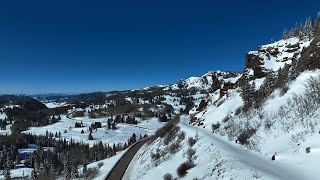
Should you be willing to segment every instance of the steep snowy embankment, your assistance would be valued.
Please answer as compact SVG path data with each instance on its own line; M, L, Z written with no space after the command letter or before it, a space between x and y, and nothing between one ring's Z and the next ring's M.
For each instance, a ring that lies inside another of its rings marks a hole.
M301 175L304 173L295 167L289 166L273 162L269 159L266 159L253 152L248 151L239 145L224 140L205 129L201 129L194 127L188 125L189 117L183 116L178 126L190 137L198 136L199 138L192 148L196 150L195 159L195 167L189 170L187 175L182 179L191 179L195 178L202 179L250 179L256 177L262 179L290 179L294 180L305 179L309 179ZM150 154L157 149L165 146L160 139L158 139L151 144L144 146L136 155L129 167L125 175L125 179L146 179L159 179L168 172L174 176L172 177L177 177L177 169L179 165L185 161L188 148L188 144L187 139L183 141L179 151L175 154L171 154L163 161L157 164L151 157Z

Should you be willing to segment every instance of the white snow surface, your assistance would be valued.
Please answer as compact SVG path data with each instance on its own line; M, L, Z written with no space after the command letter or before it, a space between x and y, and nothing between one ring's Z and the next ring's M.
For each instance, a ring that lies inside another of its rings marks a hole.
M5 113L0 113L0 120L4 120L6 117L7 119L7 117Z
M150 135L154 134L156 128L162 127L165 123L160 123L157 118L146 119L137 125L121 124L117 124L117 130L107 130L107 118L91 119L87 117L80 117L72 119L68 119L65 115L61 117L61 121L47 126L37 127L32 127L23 133L29 133L37 135L45 135L47 131L55 134L56 132L61 133L61 137L67 140L74 140L74 141L87 143L91 146L99 142L112 144L114 143L118 144L119 143L125 143L132 135L134 133L139 137L140 133L143 137L144 134ZM98 129L96 132L95 129L92 133L94 140L88 140L89 130L89 126L95 122L101 122L103 127ZM81 128L75 128L75 122L82 122L85 127ZM84 130L84 134L81 134L81 130ZM66 129L67 133L63 133Z
M126 150L124 151L118 152L116 155L106 159L91 163L87 165L87 168L93 168L97 167L99 163L103 163L103 165L99 170L99 174L93 179L96 180L104 180L107 175L108 175L110 171L122 156L125 154ZM83 171L83 167L79 168L79 172L82 173Z
M9 124L6 126L6 130L0 130L0 135L10 135L11 133L11 126L13 125ZM4 113L0 113L0 120L5 120L3 119L7 118L7 115L3 112Z
M24 174L24 178L25 177L29 176L30 178L33 169L31 168L20 168L18 169L13 169L10 171L11 175L11 178L14 178L23 177ZM4 179L3 174L2 176L2 172L1 171L0 178L0 179Z
M66 105L68 103L64 102L48 102L46 103L42 103L46 105L46 107L51 108L62 107Z
M303 179L308 179L301 175L303 174L302 170L288 164L274 162L261 156L257 153L248 151L239 145L230 142L212 134L211 132L205 129L199 129L188 125L188 117L182 117L181 123L179 125L183 131L187 133L187 136L194 136L197 132L200 138L193 147L196 151L196 166L188 171L188 174L181 179L191 179L195 178L202 179L249 179L258 174L259 179L290 179L294 180ZM161 179L164 174L169 173L173 175L173 177L177 177L177 167L186 160L186 151L188 147L188 144L185 139L182 144L181 150L177 153L168 157L166 161L161 162L157 167L151 159L150 153L163 146L160 139L157 139L153 144L143 146L136 155L130 164L124 177L124 179L131 180L138 180Z

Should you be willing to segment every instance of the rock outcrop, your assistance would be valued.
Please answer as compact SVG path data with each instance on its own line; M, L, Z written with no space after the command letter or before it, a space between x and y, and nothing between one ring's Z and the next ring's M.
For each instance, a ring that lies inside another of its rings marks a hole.
M304 49L311 49L307 47L309 47L311 40L307 38L301 40L298 38L288 38L290 39L281 40L274 43L268 45L260 46L257 51L251 51L246 54L246 70L252 70L254 74L252 74L254 78L260 78L264 77L266 73L270 72L275 71L282 67L286 64L292 64L292 62L296 62L302 57L302 53Z

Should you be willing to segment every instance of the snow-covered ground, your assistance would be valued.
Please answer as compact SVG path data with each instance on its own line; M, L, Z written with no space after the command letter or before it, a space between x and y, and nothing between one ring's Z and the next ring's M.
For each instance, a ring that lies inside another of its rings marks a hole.
M7 118L6 114L2 112L1 114L0 112L0 120L5 120L3 119Z
M6 130L0 130L0 135L11 135L12 131L11 133L11 126L13 125L7 125L6 128Z
M127 150L119 152L114 156L103 160L91 163L87 165L87 168L94 168L99 166L97 165L103 163L103 165L99 170L99 174L93 179L96 180L104 180L107 175L108 175L110 171L121 157L123 156L126 151ZM79 171L82 175L83 169L83 168L80 168Z
M70 139L80 142L88 143L91 147L101 141L104 143L114 144L113 143L119 144L117 143L125 143L132 135L134 133L139 137L140 133L143 137L144 134L150 135L154 134L155 130L163 126L163 123L160 123L157 118L146 119L137 125L121 124L117 124L117 130L107 130L107 118L91 119L87 117L79 117L72 119L70 119L65 116L61 116L61 121L51 125L40 127L32 127L23 133L29 133L37 135L45 135L47 131L55 134L60 132L62 138ZM89 132L89 126L95 122L101 122L103 127L93 131L92 134L94 140L88 140ZM85 127L81 128L75 128L75 123L82 121ZM82 129L84 132L84 134L81 134ZM66 129L67 133L63 133Z
M6 130L0 130L0 135L10 135L11 133L11 126L13 125L10 124L6 126ZM0 112L0 120L5 120L3 119L7 118L6 114L2 112L1 114Z
M30 168L21 168L19 169L14 169L10 171L11 175L11 178L15 178L22 177L31 176L32 170L34 169ZM3 174L2 176L2 172L1 171L0 179L4 179Z
M196 151L195 167L189 170L187 175L182 179L189 179L191 180L195 178L202 179L264 179L268 180L281 179L299 180L304 179L312 179L312 175L310 178L304 176L305 171L294 165L290 165L289 163L278 161L272 161L268 158L262 157L257 153L249 151L239 145L212 134L208 129L201 129L188 125L189 117L183 116L178 126L181 127L182 131L186 132L188 137L193 137L198 133L199 139L193 147ZM152 151L155 152L157 148L162 148L164 146L159 138L153 143L142 147L136 155L130 165L123 179L132 180L138 180L161 179L164 174L169 173L173 175L173 177L177 177L177 169L180 164L186 161L186 154L188 146L187 140L184 140L180 149L177 153L166 158L167 159L156 166L150 155Z
M48 102L46 103L42 103L44 104L49 108L63 107L64 106L68 103L64 102L58 102L60 103L54 102Z

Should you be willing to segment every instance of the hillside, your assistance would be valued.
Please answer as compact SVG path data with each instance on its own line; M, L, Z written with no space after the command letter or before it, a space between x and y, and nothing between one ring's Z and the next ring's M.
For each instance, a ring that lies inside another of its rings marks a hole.
M171 89L188 89L193 88L208 92L195 105L187 115L181 116L180 121L176 127L171 129L166 129L167 134L159 137L153 142L143 147L136 155L125 175L126 179L170 179L178 178L186 179L317 179L320 175L315 167L320 155L319 131L320 101L320 65L320 43L318 34L314 32L307 36L299 37L293 34L271 44L260 46L257 51L251 51L246 54L246 67L243 73L239 74L233 73L232 77L216 75L221 72L210 73L198 78L193 77L166 88Z

